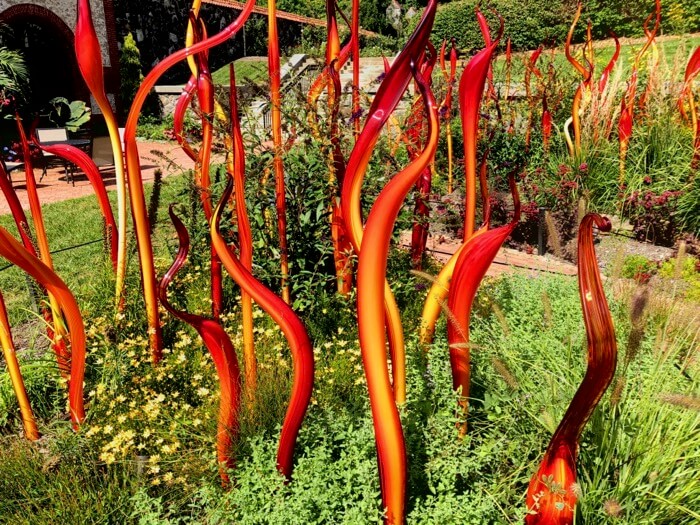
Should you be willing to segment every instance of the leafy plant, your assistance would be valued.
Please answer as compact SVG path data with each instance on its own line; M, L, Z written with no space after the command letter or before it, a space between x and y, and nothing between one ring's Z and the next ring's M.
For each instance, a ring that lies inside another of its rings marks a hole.
M49 101L51 108L48 113L48 118L58 127L64 127L70 132L76 132L91 119L91 111L84 101L80 100L69 101L63 97L56 97Z

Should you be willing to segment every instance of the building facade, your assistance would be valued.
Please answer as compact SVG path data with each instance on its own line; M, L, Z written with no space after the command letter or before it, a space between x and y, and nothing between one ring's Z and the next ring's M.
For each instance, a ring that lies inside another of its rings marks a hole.
M0 45L21 51L25 58L30 73L31 97L34 105L38 106L57 96L61 96L71 100L80 99L88 101L90 96L78 70L74 47L74 30L77 13L77 0L0 0ZM106 90L113 101L119 89L118 51L113 0L91 0L93 19L102 50Z

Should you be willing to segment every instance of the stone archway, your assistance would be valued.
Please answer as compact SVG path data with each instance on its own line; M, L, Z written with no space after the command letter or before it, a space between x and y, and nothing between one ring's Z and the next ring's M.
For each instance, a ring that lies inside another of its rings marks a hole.
M31 88L30 109L36 111L44 108L50 99L60 96L71 100L80 99L89 102L89 92L79 72L74 53L74 39L73 32L62 19L49 9L33 4L17 4L0 13L0 20L12 29L4 38L3 45L11 49L20 50L24 55L29 71Z

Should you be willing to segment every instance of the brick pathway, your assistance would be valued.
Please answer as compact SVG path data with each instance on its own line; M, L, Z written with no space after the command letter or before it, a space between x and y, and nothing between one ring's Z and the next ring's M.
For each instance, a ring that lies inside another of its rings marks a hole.
M534 254L529 254L509 248L501 248L487 272L487 276L497 276L505 273L524 272L546 272L567 275L577 275L577 267L573 264L556 259L549 255L541 256ZM429 236L426 248L433 257L441 263L445 263L455 252L462 243L456 240L445 240ZM404 233L401 237L401 245L410 249L410 233Z
M139 142L138 144L144 183L153 180L155 170L161 168L165 176L179 173L184 170L193 168L193 163L175 143L149 142ZM46 177L39 183L41 169L34 169L40 203L46 204L95 194L86 176L81 171L74 174L75 184L73 185L66 181L62 166L48 170ZM27 195L25 173L20 170L12 172L13 186L24 208L28 210L29 206ZM116 190L116 181L114 167L101 168L102 177L107 191ZM0 197L0 215L11 213L5 199Z

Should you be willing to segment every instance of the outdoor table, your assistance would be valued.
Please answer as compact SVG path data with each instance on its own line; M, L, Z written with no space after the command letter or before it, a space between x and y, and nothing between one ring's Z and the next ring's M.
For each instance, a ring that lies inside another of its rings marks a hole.
M46 141L41 143L42 146L67 145L73 146L84 151L88 152L91 144L91 140L87 139L75 138L77 139L72 139L52 141ZM73 169L71 163L71 167L66 169L66 181L74 184L73 175Z
M87 149L91 143L90 139L68 139L66 140L50 141L46 141L41 143L42 146L51 146L64 144L69 145L76 147L80 149Z

